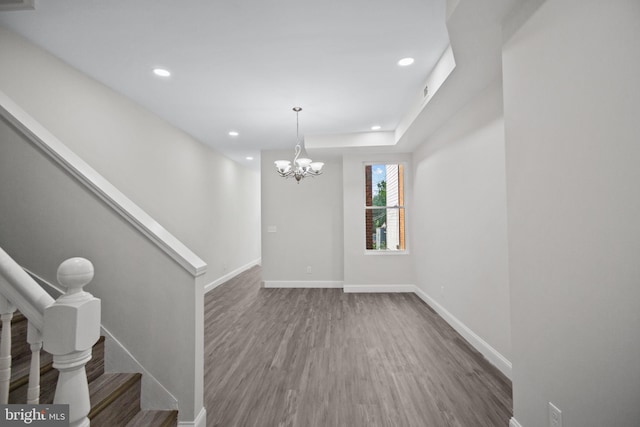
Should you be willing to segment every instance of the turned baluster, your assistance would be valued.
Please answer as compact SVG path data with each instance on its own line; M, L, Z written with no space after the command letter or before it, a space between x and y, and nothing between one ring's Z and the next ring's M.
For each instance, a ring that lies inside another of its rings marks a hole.
M2 321L2 333L0 341L0 404L7 404L8 402L10 381L11 377L11 348L12 344L11 335L11 323L16 307L6 299L0 295L0 318Z
M66 293L45 310L43 336L45 350L53 355L53 367L60 371L53 404L69 404L69 415L70 427L84 427L90 424L87 416L90 410L89 392L85 366L91 358L91 348L99 340L101 301L81 289L92 280L94 271L91 262L82 258L72 258L62 263L58 269L58 282L66 289Z
M27 404L39 404L40 390L40 352L43 345L42 334L29 321L27 333L27 341L30 345L31 353L31 357L29 377L27 396Z

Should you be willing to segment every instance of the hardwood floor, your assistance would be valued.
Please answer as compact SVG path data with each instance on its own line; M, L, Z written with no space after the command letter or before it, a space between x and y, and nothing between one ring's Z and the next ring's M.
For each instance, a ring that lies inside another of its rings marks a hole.
M206 294L205 302L205 401L208 427L324 427L429 426L492 427L507 426L512 412L511 382L467 344L444 320L413 294L346 294L340 289L261 289L261 269L255 267Z

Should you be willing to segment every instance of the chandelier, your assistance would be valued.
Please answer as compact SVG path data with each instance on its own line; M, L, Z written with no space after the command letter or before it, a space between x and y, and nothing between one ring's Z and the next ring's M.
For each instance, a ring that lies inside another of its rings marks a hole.
M276 166L277 171L282 177L287 178L294 177L298 183L304 178L310 176L314 177L323 173L322 172L323 162L313 162L308 156L304 147L304 140L299 138L299 124L298 115L302 108L298 107L294 107L293 109L296 113L296 143L293 163L287 160L278 160L274 162Z

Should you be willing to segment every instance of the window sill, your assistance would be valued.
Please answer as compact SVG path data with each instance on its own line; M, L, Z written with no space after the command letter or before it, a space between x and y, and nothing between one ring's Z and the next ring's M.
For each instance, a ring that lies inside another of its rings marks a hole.
M405 255L410 255L409 250L365 250L364 255L369 256L384 256L388 255L392 256Z

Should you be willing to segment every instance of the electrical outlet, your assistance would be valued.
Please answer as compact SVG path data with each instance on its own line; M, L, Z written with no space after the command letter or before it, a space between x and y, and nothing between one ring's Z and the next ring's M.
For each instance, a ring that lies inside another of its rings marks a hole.
M562 414L561 410L556 407L553 403L549 402L549 426L552 427L562 427Z
M307 274L312 274L312 268L311 266L307 266Z

